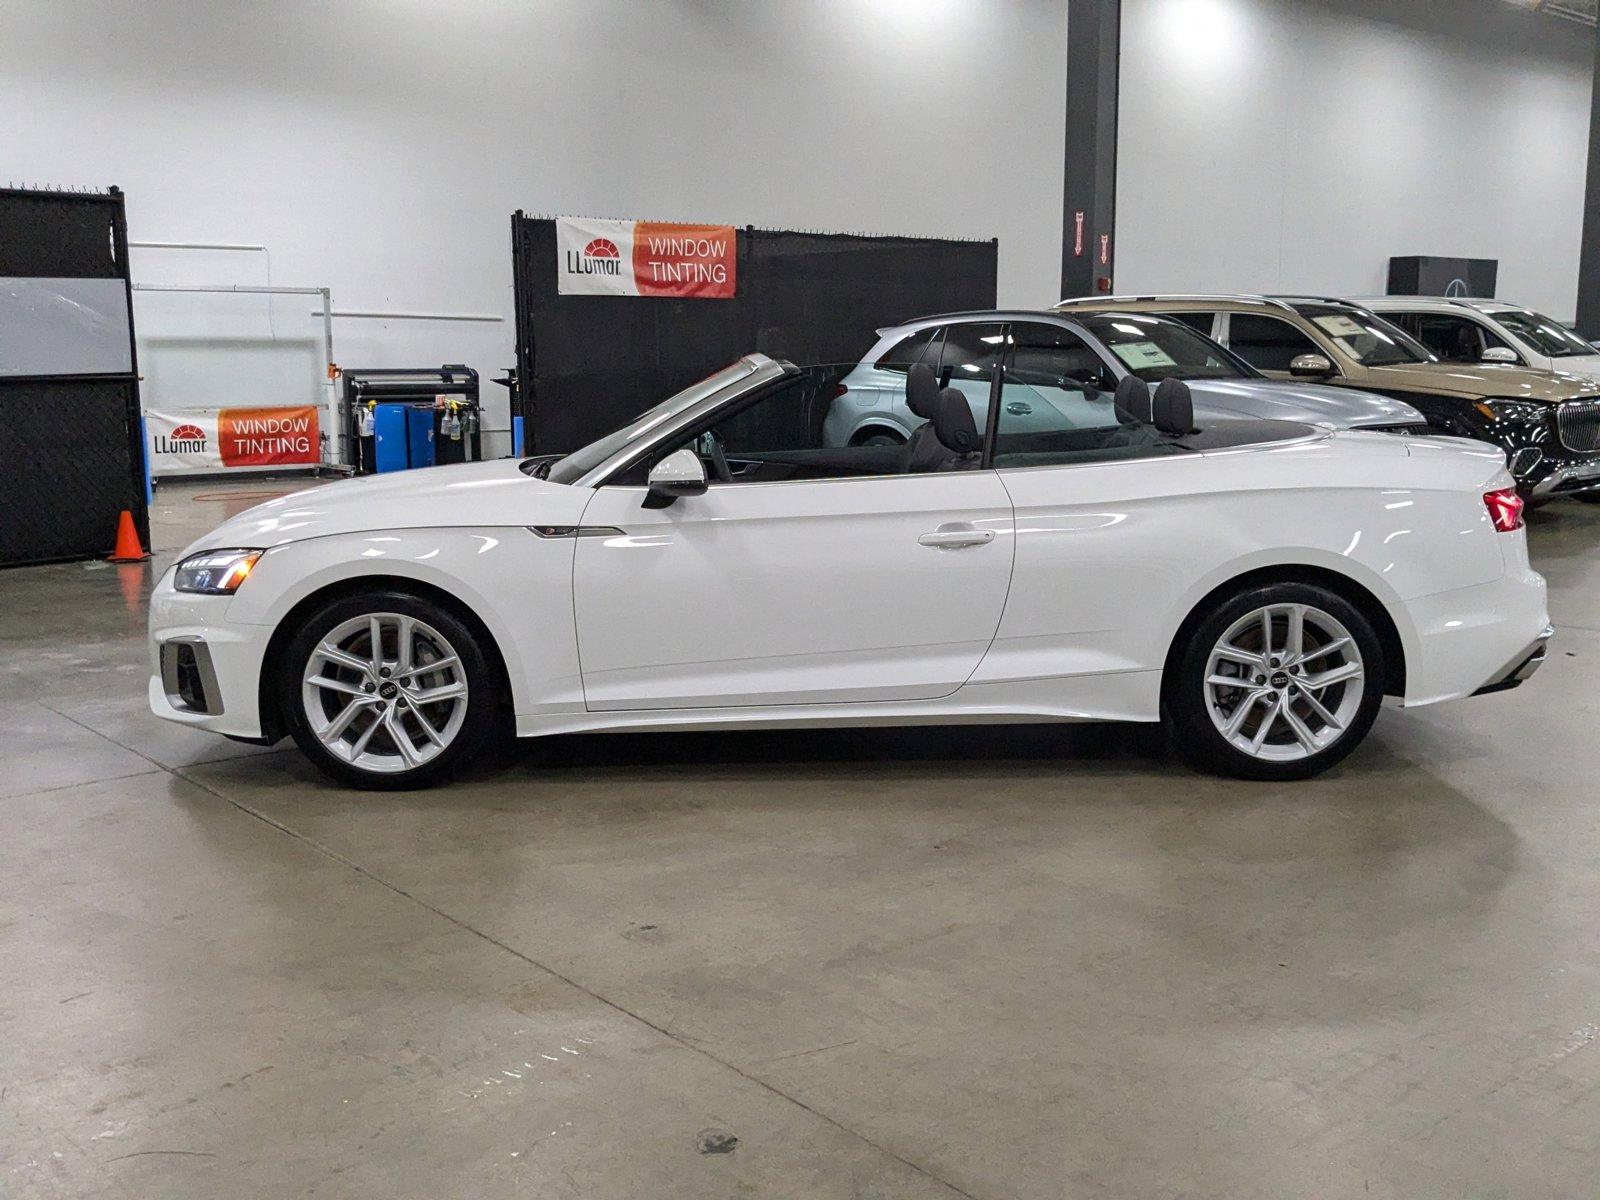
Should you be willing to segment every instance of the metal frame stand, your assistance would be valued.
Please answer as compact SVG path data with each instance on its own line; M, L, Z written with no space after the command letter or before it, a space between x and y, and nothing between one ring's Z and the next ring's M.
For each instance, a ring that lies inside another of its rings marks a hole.
M132 291L179 293L218 294L306 295L321 297L324 355L326 367L323 384L324 395L322 405L325 417L319 439L322 443L321 466L344 469L352 459L346 437L346 418L335 381L338 370L333 356L331 295L329 287L304 287L237 285L165 285L132 283Z

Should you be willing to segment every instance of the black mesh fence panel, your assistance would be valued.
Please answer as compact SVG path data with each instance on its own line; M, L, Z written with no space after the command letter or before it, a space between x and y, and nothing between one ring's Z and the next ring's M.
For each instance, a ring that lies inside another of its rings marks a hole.
M7 476L0 488L0 567L108 554L113 548L120 511L131 511L143 545L150 545L136 369L125 373L94 375L56 374L0 375L0 469ZM124 196L115 188L103 193L0 189L0 278L102 278L128 281Z
M128 469L130 430L128 424L131 385L123 380L87 379L9 383L0 388L0 457L7 475L0 512L0 566L107 555L113 547L118 512L144 510L143 486Z
M9 190L0 192L0 277L111 278L121 275L113 245L109 196Z

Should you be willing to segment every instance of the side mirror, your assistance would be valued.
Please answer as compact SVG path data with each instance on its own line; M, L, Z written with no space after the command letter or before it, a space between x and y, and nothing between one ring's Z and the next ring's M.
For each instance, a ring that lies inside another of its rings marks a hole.
M1325 378L1334 374L1333 364L1324 354L1308 353L1294 357L1289 364L1289 371L1292 376L1302 378Z
M648 491L643 503L645 508L663 508L671 505L680 497L703 495L708 489L707 478L703 463L695 451L685 448L668 455L653 466L648 475Z
M1480 361L1487 364L1515 364L1519 362L1517 354L1508 347L1488 347L1483 350Z

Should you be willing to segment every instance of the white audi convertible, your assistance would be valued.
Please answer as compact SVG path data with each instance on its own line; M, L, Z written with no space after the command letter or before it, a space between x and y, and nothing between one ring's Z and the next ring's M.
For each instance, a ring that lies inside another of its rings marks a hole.
M1003 333L937 377L924 366L907 374L907 407L926 421L905 446L828 446L822 424L853 364L811 369L753 354L659 404L619 430L565 457L485 462L342 482L274 500L235 517L190 547L159 581L151 603L151 705L159 716L240 739L270 742L289 734L324 773L355 787L416 787L446 778L502 729L528 736L596 731L1091 720L1165 722L1178 749L1198 767L1259 780L1309 777L1341 759L1364 738L1384 697L1417 706L1517 685L1539 666L1549 637L1544 580L1529 566L1519 500L1498 448L1453 439L1347 432L1274 421L1217 422L1197 430L1185 385L1168 380L1153 394L1135 377L1089 404L1010 374ZM975 378L991 388L983 428L967 398Z

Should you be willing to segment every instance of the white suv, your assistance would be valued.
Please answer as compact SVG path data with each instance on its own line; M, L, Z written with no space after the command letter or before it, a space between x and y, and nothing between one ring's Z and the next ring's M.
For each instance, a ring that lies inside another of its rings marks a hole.
M1600 349L1558 322L1526 307L1495 300L1433 297L1389 296L1365 299L1357 302L1405 330L1446 362L1499 362L1578 375L1600 383Z

